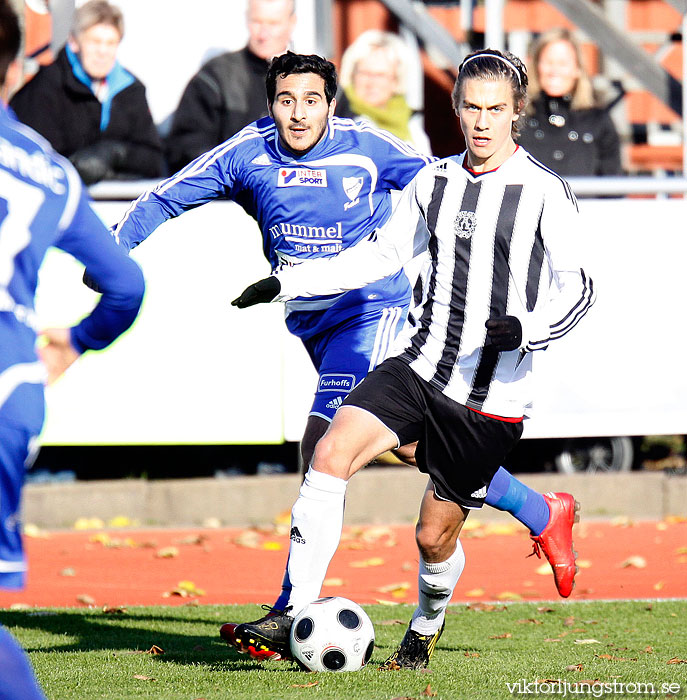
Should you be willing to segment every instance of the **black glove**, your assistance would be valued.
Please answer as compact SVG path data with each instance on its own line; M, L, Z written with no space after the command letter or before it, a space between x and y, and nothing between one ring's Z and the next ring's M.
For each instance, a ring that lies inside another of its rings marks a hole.
M485 324L487 331L487 340L486 345L490 345L499 351L509 351L517 349L520 345L522 340L522 326L518 318L506 315L488 319Z
M85 285L92 290L99 293L103 293L97 282L89 275L87 270L84 270L82 280Z
M240 308L244 308L261 303L269 303L278 295L281 289L281 285L278 279L274 276L270 276L250 285L242 292L240 296L232 301L231 305Z
M110 179L115 176L116 171L125 165L127 148L123 143L112 140L102 140L81 149L72 154L70 160L87 186L104 179Z

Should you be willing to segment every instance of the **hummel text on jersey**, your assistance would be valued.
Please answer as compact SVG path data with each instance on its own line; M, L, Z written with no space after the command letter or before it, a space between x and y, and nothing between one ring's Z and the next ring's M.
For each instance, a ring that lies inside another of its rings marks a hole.
M283 238L284 240L295 244L296 252L340 252L342 248L341 242L343 237L342 222L338 221L336 225L327 227L281 222L270 227L269 232L273 239Z
M301 544L306 544L305 538L303 538L298 528L294 526L291 528L290 535L290 540L296 543Z

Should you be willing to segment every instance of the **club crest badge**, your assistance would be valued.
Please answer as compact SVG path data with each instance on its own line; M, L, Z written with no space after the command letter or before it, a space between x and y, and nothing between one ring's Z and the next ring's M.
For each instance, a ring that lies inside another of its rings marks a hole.
M476 230L476 217L475 212L467 211L460 211L457 216L454 222L454 231L459 238L470 239Z
M363 185L363 177L342 177L342 185L345 193L349 200L349 202L344 203L344 209L347 210L359 202L359 197L358 197Z

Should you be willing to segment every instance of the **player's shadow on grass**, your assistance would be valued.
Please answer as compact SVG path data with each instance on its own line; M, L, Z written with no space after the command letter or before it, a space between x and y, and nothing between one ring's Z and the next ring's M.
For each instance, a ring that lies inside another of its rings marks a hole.
M150 654L156 661L184 665L206 665L210 671L247 670L258 668L285 671L298 670L294 663L262 664L228 646L219 636L217 621L201 614L194 618L163 615L158 616L133 610L118 614L108 614L98 610L70 612L40 611L0 611L0 623L11 631L15 628L45 633L56 637L45 641L25 642L23 646L27 652L73 652L110 651L116 658L139 654ZM176 626L177 630L170 630L169 626ZM157 653L154 646L163 651Z

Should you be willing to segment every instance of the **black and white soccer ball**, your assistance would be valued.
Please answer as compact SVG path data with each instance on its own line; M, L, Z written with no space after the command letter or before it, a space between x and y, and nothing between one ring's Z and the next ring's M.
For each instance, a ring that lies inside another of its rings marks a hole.
M327 597L318 599L308 605L297 615L291 628L290 646L292 655L302 666L311 671L354 671L359 670L368 663L373 652L375 635L373 624L363 609L353 601L340 597Z

